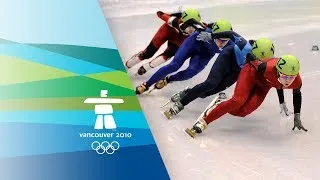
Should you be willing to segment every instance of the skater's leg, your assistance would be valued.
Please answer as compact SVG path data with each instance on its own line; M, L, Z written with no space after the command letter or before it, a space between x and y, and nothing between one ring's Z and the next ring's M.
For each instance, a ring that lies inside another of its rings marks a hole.
M226 47L221 53L216 60L211 69L207 79L202 83L198 84L188 91L188 92L180 101L183 106L185 106L202 95L203 94L212 90L218 87L219 84L223 81L224 77L228 75L231 71L231 67L235 64L235 58L233 50L233 47ZM239 70L240 72L240 67Z
M211 110L204 119L206 122L208 124L224 115L225 114L229 112L234 111L241 108L245 103L248 99L255 85L257 79L256 74L256 69L249 64L246 64L241 71L234 91L234 96L233 94L232 98L227 101L221 103Z
M164 66L158 70L158 71L154 73L146 83L147 86L149 87L160 80L165 78L167 75L172 73L176 71L183 65L184 61L183 59L174 58L168 65Z
M216 94L225 90L231 86L237 81L239 74L240 73L232 73L228 74L218 86L218 87L215 88L207 92L201 94L200 98L205 98L212 95Z
M139 63L140 61L151 58L158 50L168 39L169 35L169 33L171 33L173 32L169 29L172 29L169 25L165 24L163 24L158 30L147 47L147 48L131 57L126 63L126 67L130 68Z
M170 58L174 56L174 55L177 51L179 47L176 45L170 42L168 42L168 46L166 50L161 54L159 55L155 58L149 62L146 63L141 66L138 70L138 74L141 75L145 74L145 73L151 69L156 67L164 63L170 59Z
M240 107L240 108L233 111L230 111L229 114L231 114L235 116L244 117L248 115L254 111L261 105L269 91L269 88L264 89L259 86L256 86L253 91L253 92L243 106Z
M148 59L152 57L157 51L168 39L170 33L172 33L171 28L168 24L165 23L160 27L152 39L152 40L147 48L143 51L141 55L142 59Z
M167 48L163 53L164 58L168 60L169 59L175 55L179 48L179 47L178 45L174 43L169 40L167 44L168 46Z
M168 81L171 82L178 81L182 81L187 80L193 77L203 70L208 63L212 57L204 57L199 54L197 54L192 57L191 57L189 65L186 69L175 74L169 77L168 76Z
M167 65L158 70L148 81L137 87L136 88L136 94L140 94L146 91L150 86L159 81L165 78L167 75L172 73L178 70L188 58L194 55L199 47L199 41L196 40L196 33L195 35L191 36L185 40L178 50L170 64Z
M167 49L160 55L156 58L149 62L149 66L150 68L154 68L162 64L168 60L175 55L175 54L179 48L180 47L175 44L169 41L168 41L167 45L168 45Z
M196 35L195 37L191 37L185 40L176 53L172 61L167 65L158 70L146 83L147 86L149 87L153 84L157 82L162 79L164 79L167 75L172 73L178 70L184 63L187 59L194 55L195 51L198 47L197 44L199 43L196 39Z

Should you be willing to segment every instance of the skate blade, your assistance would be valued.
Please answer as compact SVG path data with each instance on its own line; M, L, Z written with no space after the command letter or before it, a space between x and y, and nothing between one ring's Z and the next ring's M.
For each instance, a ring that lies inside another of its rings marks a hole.
M168 105L171 101L172 100L169 100L159 108L162 108Z
M185 128L185 131L190 137L195 138L196 134L195 132L187 128L186 130Z
M168 120L172 119L172 115L167 111L166 111L163 113Z
M153 91L156 89L154 88L151 89L145 94L148 95Z

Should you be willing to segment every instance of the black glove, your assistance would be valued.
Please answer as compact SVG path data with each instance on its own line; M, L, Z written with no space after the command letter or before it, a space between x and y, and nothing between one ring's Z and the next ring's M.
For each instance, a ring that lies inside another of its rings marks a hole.
M300 113L295 113L294 116L294 127L291 129L294 130L297 126L298 130L302 130L301 129L307 132L308 130L304 128L304 127L301 122L300 115Z

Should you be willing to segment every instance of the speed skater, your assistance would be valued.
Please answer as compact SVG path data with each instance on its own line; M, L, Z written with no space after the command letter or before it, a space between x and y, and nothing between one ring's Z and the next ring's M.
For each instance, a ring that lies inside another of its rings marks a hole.
M232 45L243 37L233 37L230 41L230 38L216 38L215 40L208 43L202 41L198 41L197 38L200 32L199 31L195 31L184 41L178 50L173 59L169 64L161 68L156 72L145 82L137 87L136 88L136 94L141 94L148 90L151 85L155 84L155 89L161 89L169 83L176 81L182 81L187 80L193 77L203 70L216 53L220 53L223 48ZM218 19L212 26L212 28L206 28L205 32L211 32L215 34L232 30L232 27L229 21L222 19ZM169 77L166 76L179 70L184 63L190 57L189 66L185 70L177 72Z
M301 95L302 80L299 73L300 67L299 59L292 55L284 55L279 58L272 58L264 62L259 60L254 60L249 63L245 64L240 73L232 98L226 101L220 101L213 106L201 117L197 121L192 127L191 129L186 129L186 131L192 138L203 132L211 122L213 122L227 113L240 117L244 117L255 111L263 102L266 96L271 88L282 89L293 89L294 123L292 130L296 129L307 131L302 124L300 117L301 106L302 102L302 93Z
M159 55L149 62L142 65L138 70L137 74L142 75L146 73L149 69L154 68L164 63L172 57L173 57L184 40L197 28L205 28L206 24L201 22L201 17L198 10L191 8L187 8L185 11L169 15L161 11L157 11L157 16L165 22L158 30L145 50L141 51L130 58L125 64L128 69L134 66L144 60L153 57L154 55L165 42L167 42L167 47L165 51Z

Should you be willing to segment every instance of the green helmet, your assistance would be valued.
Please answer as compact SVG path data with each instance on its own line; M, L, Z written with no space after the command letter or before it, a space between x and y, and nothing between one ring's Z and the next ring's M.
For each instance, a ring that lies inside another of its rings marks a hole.
M183 22L185 22L191 19L193 19L197 21L198 22L202 21L201 20L201 17L199 11L197 9L189 8L187 9L182 13L182 17L181 18Z
M226 20L222 19L218 19L212 26L212 33L217 33L221 32L230 31L232 30L232 26L230 22Z
M290 55L284 55L280 57L277 62L276 69L281 73L287 75L296 75L298 74L300 69L300 65L299 61L296 56Z
M270 39L266 38L260 38L253 43L252 48L252 52L257 58L261 59L266 58L270 58L274 57L275 50L273 42Z

